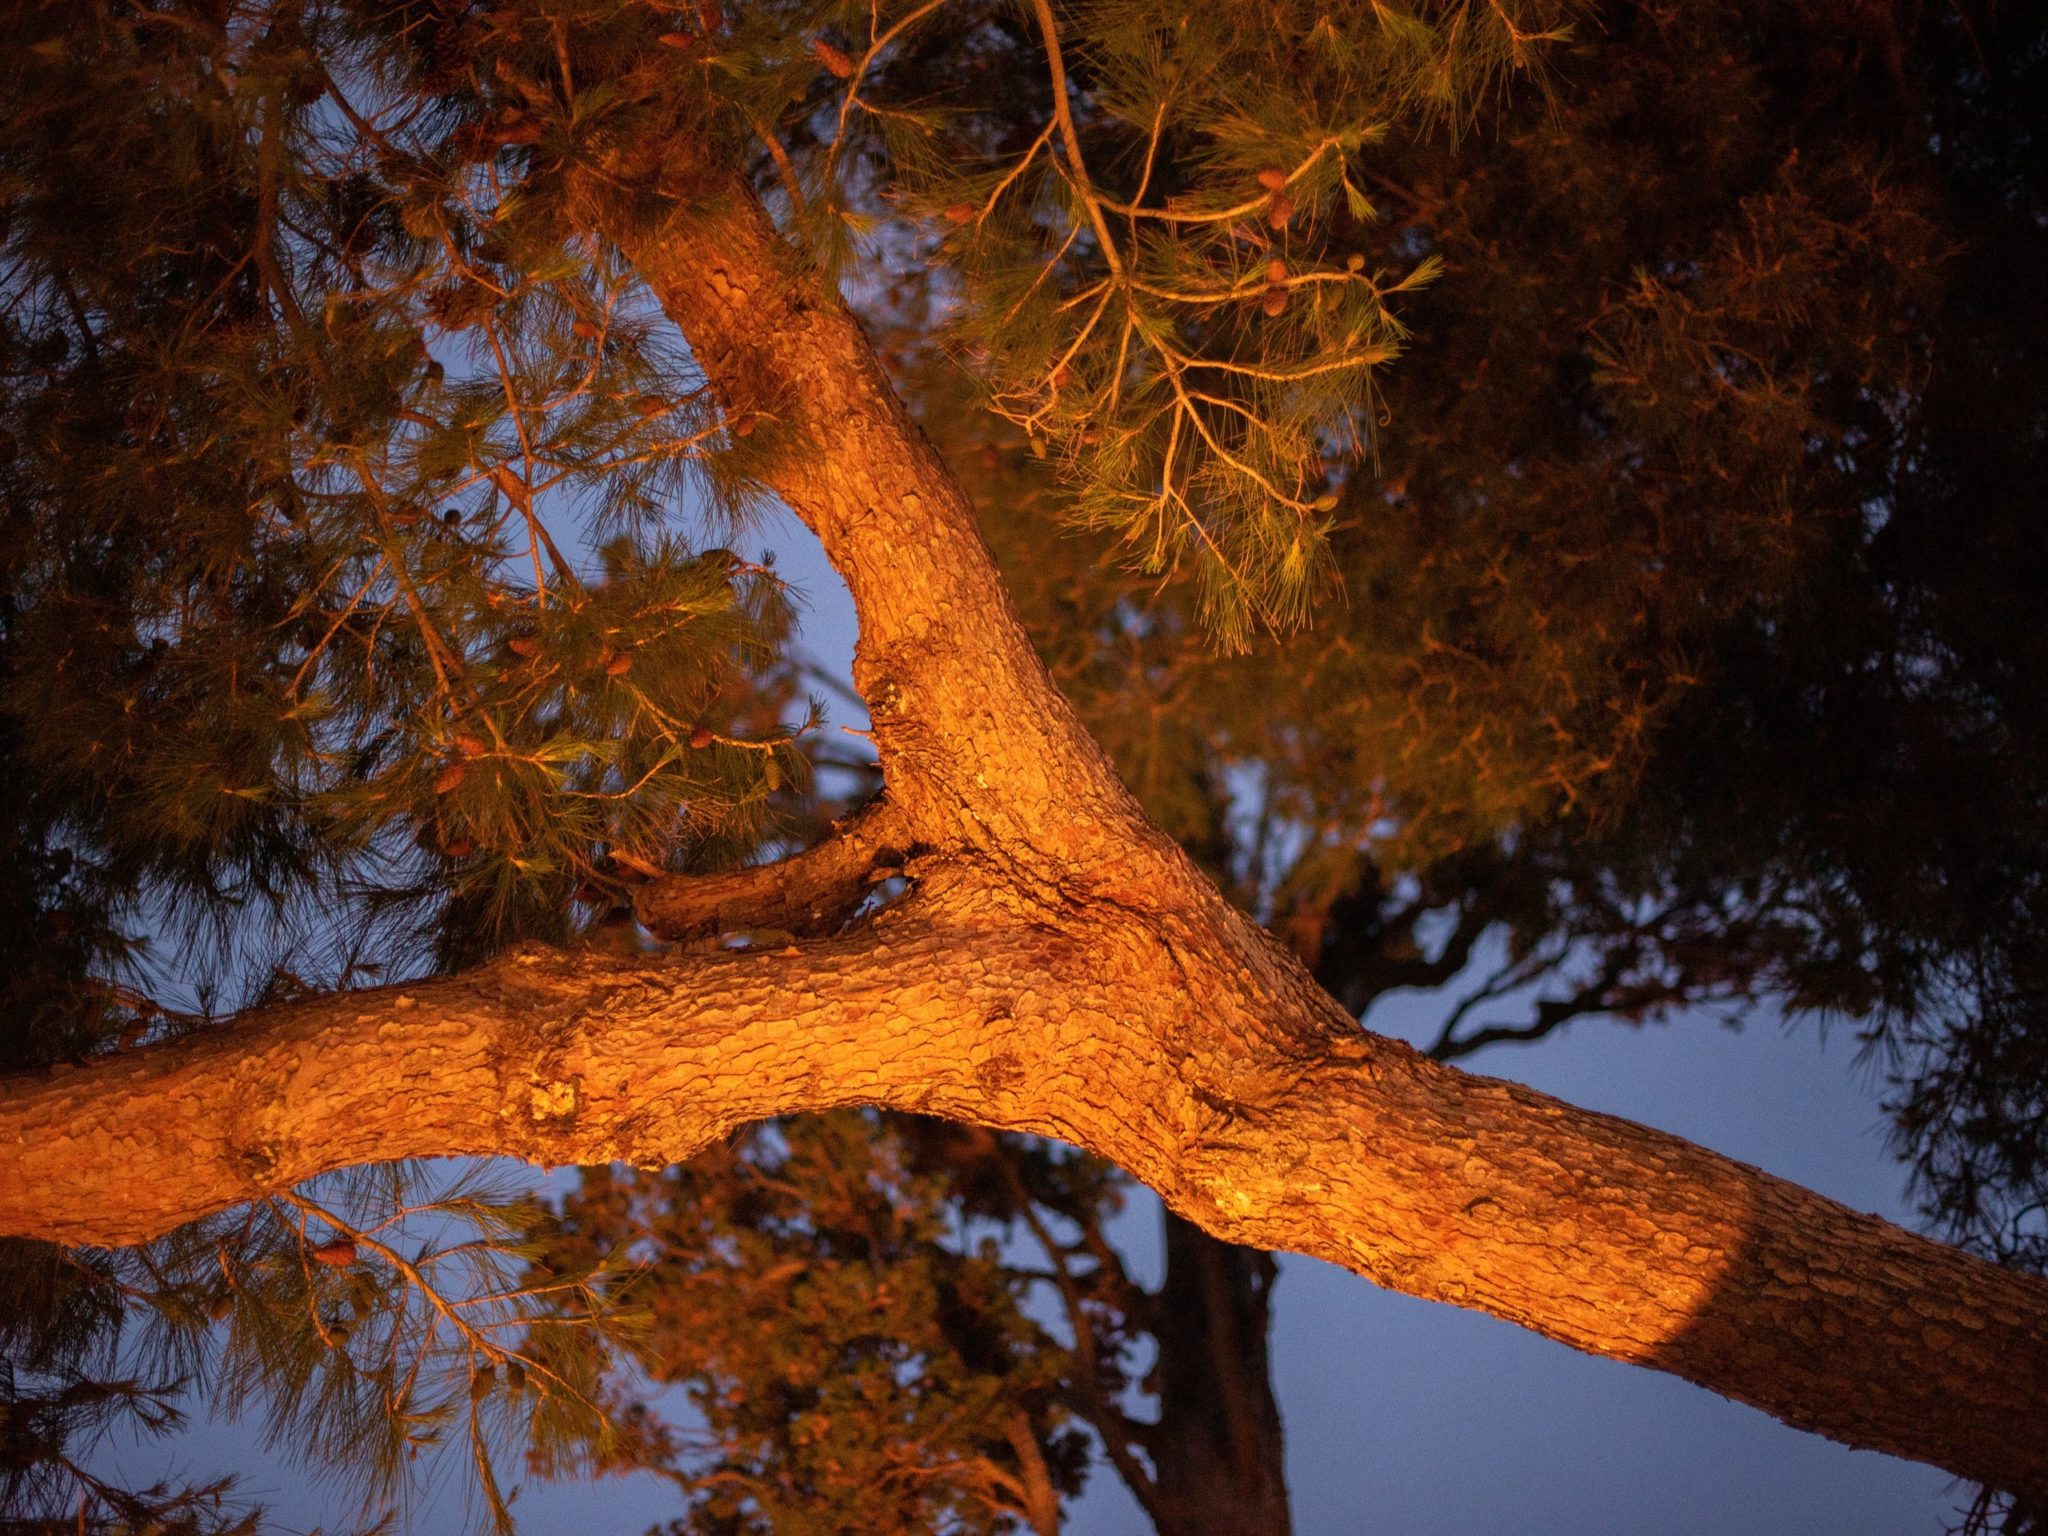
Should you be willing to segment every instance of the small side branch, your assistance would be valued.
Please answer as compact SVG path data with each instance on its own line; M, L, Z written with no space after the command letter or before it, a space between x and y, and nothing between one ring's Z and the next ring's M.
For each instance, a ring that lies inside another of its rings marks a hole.
M779 862L707 876L672 876L653 881L636 892L637 919L656 937L672 942L685 942L740 930L780 930L797 937L829 933L843 924L881 880L901 870L909 850L907 835L890 801L881 797L836 829L835 835L818 846Z

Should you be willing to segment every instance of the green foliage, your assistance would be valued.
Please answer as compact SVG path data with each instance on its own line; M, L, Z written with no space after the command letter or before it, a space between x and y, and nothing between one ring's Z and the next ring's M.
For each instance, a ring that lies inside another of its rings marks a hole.
M256 1517L230 1502L227 1482L180 1486L167 1480L139 1490L124 1490L94 1475L84 1463L96 1441L117 1426L141 1435L161 1435L182 1423L179 1384L114 1375L110 1346L123 1304L117 1260L103 1255L68 1253L49 1245L10 1240L0 1245L0 1272L9 1282L10 1306L0 1319L0 1508L13 1512L49 1511L109 1522L109 1528L136 1531L151 1527L192 1536L246 1536L256 1528Z
M1435 258L1384 265L1361 254L1376 210L1363 189L1376 148L1389 132L1463 121L1512 74L1533 69L1566 34L1553 6L1262 6L1255 24L1235 10L1116 0L1056 16L922 6L827 8L768 39L742 31L717 67L756 74L747 119L774 155L790 221L830 268L850 263L849 231L943 273L948 346L981 377L993 407L1064 471L1063 519L1112 533L1135 570L1156 577L1191 563L1210 635L1232 649L1258 629L1296 629L1332 578L1328 542L1337 489L1366 456L1376 406L1372 382L1406 335L1394 302L1436 275ZM955 59L941 63L928 32L954 43ZM1004 67L1030 72L993 90Z
M195 1382L226 1412L260 1414L266 1443L349 1500L388 1519L421 1467L455 1456L471 1465L491 1528L512 1529L499 1469L509 1450L602 1451L610 1439L597 1377L611 1350L630 1346L638 1320L628 1295L633 1272L596 1260L537 1282L525 1273L548 1239L545 1212L482 1167L450 1177L396 1165L331 1177L139 1247L110 1253L12 1241L0 1255L12 1299L0 1335L13 1374L0 1493L11 1511L101 1511L120 1528L219 1533L255 1531L258 1517L227 1498L228 1483L122 1491L91 1472L91 1448L109 1430L163 1434L183 1422L177 1403Z
M2039 177L2031 159L2044 47L2035 23L1951 17L1845 50L1833 6L1611 9L1558 64L1551 99L1511 104L1482 148L1395 136L1379 147L1374 185L1390 250L1445 260L1443 276L1404 307L1410 350L1386 375L1378 476L1348 482L1330 545L1347 596L1308 634L1246 659L1213 655L1198 593L1115 574L1106 542L1047 545L1037 530L1066 493L1014 433L966 409L964 389L912 338L902 343L926 420L970 483L1042 649L1157 818L1213 861L1357 1009L1393 988L1462 982L1437 1049L1448 1057L1601 1013L1637 1023L1705 1004L1735 1019L1762 1003L1852 1024L1891 1076L1898 1139L1944 1227L2016 1262L2040 1262L2042 736L2039 709L2041 355ZM906 292L892 319L914 328L919 296Z
M566 1204L556 1254L572 1262L625 1242L649 1253L644 1292L654 1317L640 1359L652 1379L685 1387L692 1423L650 1431L633 1445L634 1459L671 1469L685 1489L689 1512L676 1531L792 1533L879 1529L967 1532L1027 1529L1034 1483L1059 1496L1079 1493L1089 1460L1082 1422L1127 1434L1117 1414L1135 1344L1134 1292L1102 1239L1099 1222L1118 1205L1121 1177L1097 1161L1067 1151L936 1122L848 1112L760 1126L691 1165L657 1176L591 1170ZM1066 1338L1041 1321L1048 1309L1065 1312Z
M492 1529L513 1528L495 1465L507 1450L605 1441L607 1425L597 1405L596 1361L631 1338L636 1317L617 1292L631 1272L614 1272L602 1255L590 1266L536 1284L522 1273L545 1239L545 1213L516 1194L519 1185L477 1169L437 1182L405 1168L386 1168L322 1182L244 1213L232 1236L190 1227L170 1241L164 1272L190 1275L215 1312L231 1297L214 1388L229 1411L261 1404L268 1441L319 1476L354 1486L370 1506L394 1507L422 1454L452 1453L472 1463ZM175 1307L187 1298L174 1290L152 1304Z
M33 722L20 757L39 781L64 787L67 835L101 887L199 909L336 889L351 870L441 916L443 951L464 954L520 931L565 932L564 900L620 850L646 864L754 842L773 786L801 775L785 731L749 741L733 728L788 621L773 573L682 543L667 522L690 468L736 514L743 483L707 449L723 433L647 300L608 254L571 245L505 185L473 122L414 110L390 46L334 11L289 8L259 30L232 16L175 27L147 14L72 14L46 12L47 40L17 54L7 157L7 395L10 715ZM608 541L594 571L564 557L548 524L577 520ZM110 73L146 83L108 98Z
M500 173L503 142L460 105L426 108L405 17L335 6L22 6L0 80L8 128L0 147L0 715L4 715L8 940L4 1058L16 1069L204 1028L215 1002L380 980L478 958L520 934L571 940L645 870L745 856L808 782L778 651L790 621L781 582L677 519L686 490L712 509L708 535L740 527L749 511L748 449L718 421L672 331L612 254L570 241ZM494 1524L507 1520L490 1467L513 1442L590 1441L589 1407L592 1357L558 1339L564 1327L610 1339L622 1313L589 1279L541 1293L512 1283L531 1212L474 1190L413 1202L390 1175L325 1195L316 1187L129 1255L10 1254L9 1277L58 1268L63 1302L26 1310L6 1349L25 1395L10 1412L9 1507L68 1509L77 1495L133 1527L229 1529L240 1517L219 1486L122 1491L97 1481L79 1450L113 1424L168 1428L173 1383L266 1411L282 1446L389 1502L421 1447L453 1445L474 1459ZM468 1235L425 1255L379 1237L423 1224ZM368 1257L333 1270L306 1256L349 1228Z

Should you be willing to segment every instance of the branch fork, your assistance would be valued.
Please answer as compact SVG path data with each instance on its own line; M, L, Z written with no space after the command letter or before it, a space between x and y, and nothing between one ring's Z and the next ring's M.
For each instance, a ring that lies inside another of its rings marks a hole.
M667 938L770 925L804 937L781 951L622 957L532 948L430 983L296 1000L194 1038L120 1053L90 1066L0 1081L0 1231L73 1243L129 1243L343 1165L421 1155L502 1154L545 1162L668 1164L749 1119L865 1103L1064 1139L1118 1162L1189 1219L1225 1240L1323 1257L1406 1293L1484 1310L1582 1350L1665 1370L1847 1443L1922 1460L2002 1488L2048 1494L2048 1281L1991 1266L1671 1136L1447 1067L1366 1031L1148 822L1033 653L959 487L893 395L858 325L738 186L652 224L595 179L569 204L640 268L726 403L774 398L788 411L767 474L849 583L862 625L854 675L869 701L888 796L818 848L777 865L643 888L641 917ZM875 875L919 854L917 889L872 920L847 924Z

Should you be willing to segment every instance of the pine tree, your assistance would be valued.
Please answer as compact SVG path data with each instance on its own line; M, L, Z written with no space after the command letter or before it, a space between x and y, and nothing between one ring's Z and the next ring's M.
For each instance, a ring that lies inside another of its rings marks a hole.
M262 1196L62 1290L35 1328L138 1292L190 1343L226 1298L233 1380L282 1393L317 1446L378 1442L388 1480L408 1434L365 1435L360 1381L377 1361L420 1360L422 1438L465 1420L488 1488L494 1404L562 1450L595 1435L596 1357L561 1340L629 1313L601 1250L549 1288L478 1281L511 1308L478 1330L381 1225L462 1217L505 1262L542 1249L541 1217L385 1182L292 1191L333 1163L447 1149L666 1164L750 1116L866 1100L1073 1138L1115 1157L1220 1236L1320 1251L1407 1289L1498 1309L1578 1345L1653 1360L1822 1430L2031 1491L2027 1323L1956 1360L1987 1317L2039 1318L2039 1291L1669 1142L1556 1117L1529 1155L1580 1180L1561 1190L1509 1157L1476 1194L1430 1159L1461 1136L1535 1137L1528 1111L1366 1041L1137 814L1016 634L955 485L909 427L828 285L853 295L926 425L973 480L1055 674L1096 723L1150 812L1357 1006L1510 930L1509 983L1579 978L1530 1024L1772 993L1869 1018L1914 1061L1902 1116L1944 1211L1980 1239L2028 1188L2028 861L1931 915L1904 872L1783 803L1730 838L1787 759L1717 759L1699 715L1735 700L1796 763L1812 689L1861 746L1916 699L1825 687L1871 655L1945 663L2025 722L1959 582L1896 608L1906 534L1956 505L1950 486L1899 471L1949 405L1927 362L1983 328L1940 223L1942 187L2011 196L1981 135L1932 171L1887 160L1919 108L1885 107L1872 73L1938 86L1935 110L1970 115L1961 22L1832 63L1810 35L1789 55L1768 17L1614 12L1615 45L1573 52L1585 20L1541 7L1263 8L1258 19L1118 2L1082 9L505 5L36 8L7 80L7 620L1 657L27 945L10 1060L94 1063L15 1092L29 1234L122 1241ZM793 862L731 868L798 827L809 762L774 572L681 539L665 515L688 476L732 520L770 490L814 524L855 591L886 796ZM189 1175L116 1213L92 1179L172 1061L229 1061L256 1081L301 1050L356 1052L363 1087L471 1081L400 1115L279 1091L271 1130L168 1116L164 1151ZM1557 1273L1641 1297L1654 1351L1489 1250L1476 1209L1555 1233L1635 1167L1645 1219L1705 1252L1847 1266L1852 1300L1785 1304L1738 1264L1712 1280L1601 1238L1557 1237ZM1044 1404L1016 1437L998 1416L965 1430L989 1472L958 1508L1034 1521L1079 1475ZM829 1480L890 1449L787 1413L723 1470L803 1489L782 1519L823 1518ZM1002 1272L918 1239L904 1262L1019 1326ZM223 952L189 1003L158 996L141 936L176 931ZM1876 100L1834 164L1800 158L1789 104L1820 107ZM1727 1347L1729 1332L1796 1338L1851 1329L1838 1377ZM1262 764L1264 840L1230 846L1231 765ZM614 932L628 901L677 954L534 948ZM1939 770L1961 721L1933 719L1872 796ZM775 1019L763 1066L722 1076L716 1034ZM1189 991L1208 1000L1208 1033L1151 1069ZM1720 164L1655 163L1718 112ZM1351 598L1334 630L1284 637L1340 579ZM1029 1400L1066 1368L1040 1339L1013 1384ZM1349 1147L1346 1117L1369 1117L1413 1157ZM1099 1113L1105 1092L1165 1118L1129 1135ZM1375 1178L1420 1211L1421 1232L1368 1209ZM818 1307L859 1276L805 1255ZM962 364L992 415L966 416L944 361ZM1983 833L1911 861L1960 872ZM1095 1079L1057 1080L1076 1043L1106 1060ZM1416 933L1450 911L1453 944L1425 960ZM595 564L562 554L565 522L587 521ZM1809 612L1864 620L1836 651ZM903 1027L940 1073L894 1067ZM1090 535L1044 557L1050 519ZM932 1323L898 1297L890 1337ZM1555 187L1547 225L1514 204ZM264 1005L227 1035L211 1015Z

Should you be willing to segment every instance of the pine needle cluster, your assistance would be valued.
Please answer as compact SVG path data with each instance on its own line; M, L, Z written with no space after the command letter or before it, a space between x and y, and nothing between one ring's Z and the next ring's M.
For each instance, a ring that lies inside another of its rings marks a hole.
M774 573L684 538L673 515L688 491L740 514L745 476L717 453L728 439L673 337L613 256L564 239L497 166L504 145L460 111L440 111L394 40L321 7L265 7L206 26L116 10L54 26L18 56L7 157L6 496L11 587L5 707L26 722L22 759L64 793L79 879L116 893L151 888L217 905L339 889L351 871L386 895L413 894L442 925L443 950L468 951L521 931L567 932L566 900L581 887L601 901L620 858L641 870L755 841L775 791L804 775L791 730L745 718L789 620ZM108 94L115 74L142 88Z
M1063 8L829 7L722 66L750 71L753 90L743 99L791 222L828 264L844 268L858 239L889 265L922 264L952 351L983 379L990 406L1063 470L1065 520L1112 533L1137 571L1159 577L1188 562L1199 574L1205 625L1222 646L1240 648L1253 631L1297 628L1335 576L1327 545L1343 479L1370 453L1377 372L1397 356L1405 335L1398 301L1436 276L1438 262L1379 253L1371 186L1376 148L1390 135L1461 123L1509 77L1536 70L1566 31L1556 6L1185 6L1146 0Z
M229 1482L123 1490L93 1472L93 1449L109 1431L162 1435L183 1423L179 1402L196 1381L223 1412L261 1416L265 1443L367 1518L386 1522L425 1473L453 1459L469 1466L490 1529L513 1529L504 1467L523 1453L601 1450L609 1438L599 1379L614 1351L632 1346L641 1319L630 1298L633 1271L607 1256L536 1279L528 1271L550 1238L547 1214L500 1172L483 1167L455 1173L395 1165L332 1176L139 1247L108 1253L15 1243L6 1265L15 1290L0 1329L11 1371L0 1495L10 1510L72 1508L120 1523L115 1527L238 1536L259 1529L260 1512L231 1497Z
M19 1068L205 1028L217 986L253 999L374 981L475 958L522 934L569 941L648 873L745 857L805 788L804 715L780 656L791 613L779 578L721 545L749 516L748 425L720 420L674 332L611 252L565 237L515 174L527 135L499 101L453 88L462 50L400 9L287 4L21 7L0 79L8 126L0 151L0 682L12 923L4 1059ZM588 1442L600 1351L566 1345L548 1319L608 1341L624 1314L609 1293L575 1279L541 1292L512 1279L536 1215L500 1190L414 1198L412 1176L393 1170L346 1189L310 1188L129 1254L95 1256L8 1245L8 1284L47 1277L9 1317L6 1494L9 1510L91 1509L138 1529L238 1530L246 1516L221 1485L121 1490L94 1475L88 1450L113 1425L170 1430L180 1384L263 1409L285 1448L390 1504L419 1452L448 1445L473 1458L490 1521L509 1522L492 1468L511 1445Z

